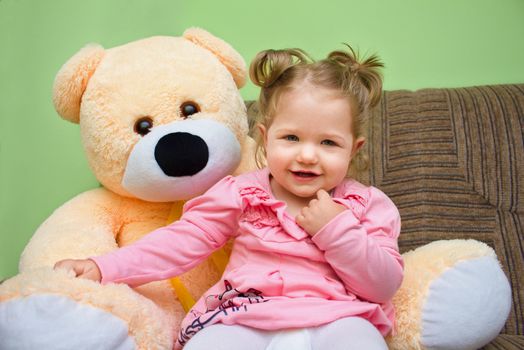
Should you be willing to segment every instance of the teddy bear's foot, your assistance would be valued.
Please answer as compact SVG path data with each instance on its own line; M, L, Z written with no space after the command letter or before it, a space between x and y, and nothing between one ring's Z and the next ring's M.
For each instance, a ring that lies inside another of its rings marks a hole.
M176 320L168 317L165 311L140 293L156 295L160 300L162 290L146 285L141 288L139 293L127 286L114 284L104 285L95 282L73 277L70 272L44 267L23 272L0 285L0 349L121 349L142 349L155 350L172 348L174 336L172 326ZM170 290L166 293L172 298Z
M474 259L462 261L445 271L436 279L430 285L426 301L422 309L421 322L421 342L426 349L438 350L477 349L487 344L498 335L505 323L511 308L511 289L507 279L501 268L495 256L485 256Z
M78 303L66 297L57 295L35 295L27 297L16 298L0 304L0 349L47 349L51 350L66 349L104 349L127 350L136 348L133 338L129 336L127 324L122 320L103 310L90 306Z
M401 287L394 297L396 316L396 333L387 338L389 348L393 350L467 350L480 348L488 343L498 335L505 323L511 307L511 288L493 249L485 244L475 240L444 240L436 241L403 254L405 265L405 276Z

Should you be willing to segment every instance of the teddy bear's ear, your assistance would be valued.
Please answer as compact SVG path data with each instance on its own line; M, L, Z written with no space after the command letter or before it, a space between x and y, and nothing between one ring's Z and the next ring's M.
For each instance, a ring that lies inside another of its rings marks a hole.
M198 45L212 52L226 67L232 75L237 87L240 88L246 83L246 74L247 74L245 61L237 51L232 48L229 44L200 28L189 28L183 33L183 37L197 45Z
M104 50L100 45L94 44L90 44L83 48L67 61L62 67L56 75L53 87L53 102L56 110L62 118L75 123L79 123L79 116L81 99L89 80L93 74L104 55Z

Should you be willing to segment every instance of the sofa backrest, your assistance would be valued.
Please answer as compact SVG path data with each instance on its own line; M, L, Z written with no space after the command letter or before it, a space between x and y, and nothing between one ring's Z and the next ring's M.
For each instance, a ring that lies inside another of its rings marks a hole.
M402 231L399 241L401 252L407 251L436 240L447 239L475 239L483 242L494 248L511 283L513 295L513 308L503 333L523 335L524 326L524 126L524 85L500 85L447 89L427 89L414 92L406 91L386 91L380 104L369 120L367 150L371 168L362 175L362 181L378 187L388 194L400 210L402 221Z

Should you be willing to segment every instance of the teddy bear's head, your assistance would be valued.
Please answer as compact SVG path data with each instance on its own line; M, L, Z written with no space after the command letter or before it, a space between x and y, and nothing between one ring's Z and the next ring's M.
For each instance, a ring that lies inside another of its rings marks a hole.
M107 188L119 194L149 201L171 201L190 198L203 192L225 175L233 173L240 165L241 155L252 143L247 135L248 129L245 106L238 90L245 82L246 72L244 60L230 45L201 29L187 29L182 37L151 37L106 50L98 45L89 45L78 52L61 68L55 80L53 100L57 111L64 119L80 124L83 145L90 165L99 181Z

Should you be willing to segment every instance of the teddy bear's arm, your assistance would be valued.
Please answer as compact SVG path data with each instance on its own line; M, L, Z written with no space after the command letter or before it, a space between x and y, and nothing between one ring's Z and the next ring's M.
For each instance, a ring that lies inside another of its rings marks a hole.
M59 260L67 258L84 258L94 255L102 254L117 248L115 237L122 228L123 223L118 214L122 205L122 200L117 196L101 188L85 192L75 197L57 209L37 230L22 254L20 262L20 271L43 266L52 266Z

